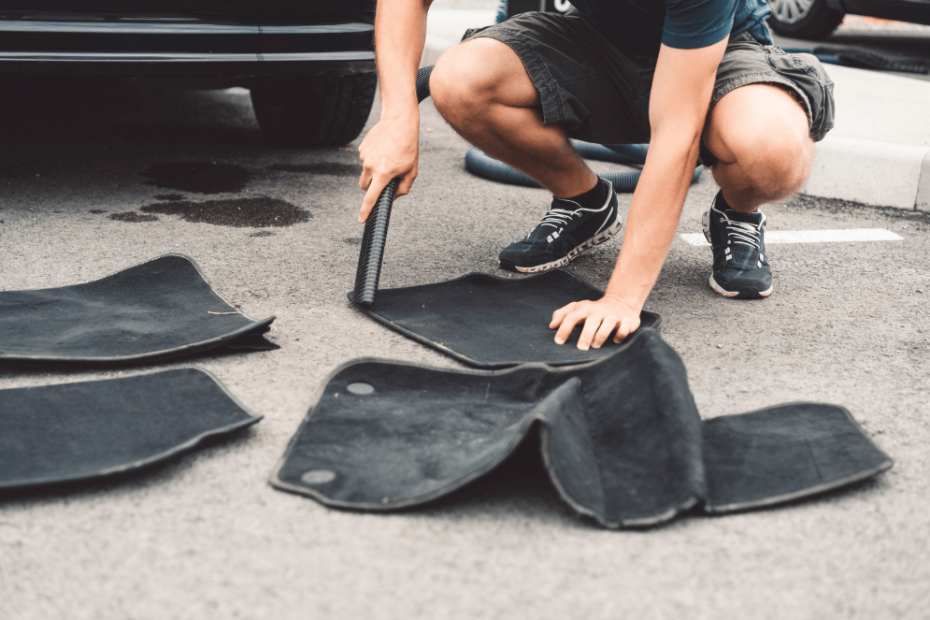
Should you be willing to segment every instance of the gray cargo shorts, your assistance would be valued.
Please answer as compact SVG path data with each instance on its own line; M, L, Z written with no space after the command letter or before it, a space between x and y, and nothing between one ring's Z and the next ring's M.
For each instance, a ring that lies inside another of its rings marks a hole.
M559 124L565 128L570 137L600 144L646 143L650 141L649 98L657 59L626 53L615 47L580 15L532 12L520 14L500 24L468 31L463 38L487 37L499 40L512 48L522 62L539 94L544 124ZM820 141L833 126L834 118L833 84L820 62L811 54L789 54L775 46L762 44L745 32L731 37L718 68L710 109L726 94L739 87L755 83L769 83L783 87L795 97L807 113L811 138ZM717 160L702 142L701 159L705 165L713 165Z

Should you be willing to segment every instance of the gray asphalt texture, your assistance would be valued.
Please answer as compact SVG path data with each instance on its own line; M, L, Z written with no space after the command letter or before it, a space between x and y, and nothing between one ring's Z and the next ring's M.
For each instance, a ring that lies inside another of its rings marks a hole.
M159 255L178 251L194 257L217 290L251 316L278 315L268 338L283 347L278 351L208 355L174 364L106 370L5 366L0 369L0 389L130 375L158 368L196 366L211 371L263 421L243 434L142 474L106 483L0 496L0 619L367 618L925 618L930 600L930 485L928 481L930 215L803 197L765 208L771 230L883 227L902 235L904 241L846 244L771 245L776 292L764 301L727 301L709 290L710 251L676 240L647 308L663 315L662 335L683 356L701 415L710 418L803 399L844 405L897 464L873 482L794 505L724 517L692 516L646 531L608 531L575 516L540 474L512 468L433 506L388 516L330 510L306 498L272 490L266 480L323 381L339 364L366 355L456 368L458 364L371 321L348 304L359 248L357 154L350 149L281 149L268 145L255 124L246 94L113 86L71 81L40 91L24 86L3 101L0 149L0 290L62 286L96 279ZM474 271L497 273L496 253L535 226L549 204L545 191L505 186L472 177L463 168L464 145L427 102L422 105L420 176L412 194L395 204L382 279L385 287L437 282ZM285 202L308 216L289 226L184 220L197 203L245 200ZM241 190L214 193L153 183L152 170L191 163L241 167ZM604 288L622 241L615 239L580 256L568 270ZM699 232L699 217L717 190L708 173L689 192L679 232ZM163 206L152 221L145 206Z

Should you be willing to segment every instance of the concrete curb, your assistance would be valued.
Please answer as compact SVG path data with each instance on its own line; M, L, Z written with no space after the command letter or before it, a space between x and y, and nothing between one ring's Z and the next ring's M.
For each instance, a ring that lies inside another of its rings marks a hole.
M824 140L816 145L811 173L802 192L813 196L842 199L873 205L909 209L930 210L930 147L844 137L827 136Z
M876 72L829 65L828 72L835 83L837 106L836 126L824 140L816 144L811 173L802 192L813 196L848 200L875 206L893 207L911 210L930 211L930 116L925 113L926 102L930 100L930 83ZM429 13L426 45L420 66L434 64L445 50L457 44L467 29L494 23L495 12L471 10L434 10Z
M921 175L918 184L917 197L915 206L917 210L930 211L930 150L923 159L921 170Z

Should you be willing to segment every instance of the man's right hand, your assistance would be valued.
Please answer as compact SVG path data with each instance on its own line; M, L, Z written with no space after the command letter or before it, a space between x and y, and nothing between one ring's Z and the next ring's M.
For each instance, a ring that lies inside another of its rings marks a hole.
M359 147L360 159L363 163L363 170L358 184L366 193L359 214L359 222L364 224L384 187L394 178L400 178L396 197L403 196L409 192L418 173L419 112L415 105L412 110L403 115L381 119L368 133Z

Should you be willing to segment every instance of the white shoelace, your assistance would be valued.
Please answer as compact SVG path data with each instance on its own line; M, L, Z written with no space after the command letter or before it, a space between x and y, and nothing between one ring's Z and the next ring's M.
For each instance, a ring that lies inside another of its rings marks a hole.
M745 245L761 250L761 227L750 223L745 223L727 219L725 225L728 236L732 243Z
M557 228L569 224L574 216L581 214L574 210L553 208L549 210L539 225L549 225Z

